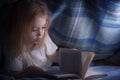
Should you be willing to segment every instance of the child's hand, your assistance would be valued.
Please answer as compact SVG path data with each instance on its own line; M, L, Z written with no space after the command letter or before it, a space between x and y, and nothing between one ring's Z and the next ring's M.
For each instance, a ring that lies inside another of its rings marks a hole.
M24 70L19 74L19 78L22 77L40 77L53 78L57 78L55 76L51 75L50 75L44 71L40 68L33 66L31 66L29 67Z

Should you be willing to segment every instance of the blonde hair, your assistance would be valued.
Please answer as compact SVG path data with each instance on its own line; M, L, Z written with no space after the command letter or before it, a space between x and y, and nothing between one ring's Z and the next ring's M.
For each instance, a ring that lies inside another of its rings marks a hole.
M47 21L46 25L48 29L50 25L50 13L46 5L43 1L39 0L20 0L20 1L14 4L11 10L8 21L8 28L6 33L5 44L5 51L9 53L6 53L12 57L14 57L20 55L22 52L23 54L24 46L30 48L30 47L32 43L31 34L31 30L33 23L37 17L41 17L45 16L47 20ZM45 35L48 31L48 30L47 28ZM43 39L44 41L44 38Z

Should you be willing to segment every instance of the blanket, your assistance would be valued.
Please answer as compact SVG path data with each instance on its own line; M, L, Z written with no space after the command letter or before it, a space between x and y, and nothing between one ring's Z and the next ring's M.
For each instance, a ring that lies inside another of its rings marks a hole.
M48 0L45 0L50 3L48 4L50 5L49 7L52 12L52 23L50 31L50 34L53 40L56 44L61 46L68 47L77 48L83 50L93 51L97 53L101 53L110 52L120 48L120 1L118 0L53 0L52 2Z

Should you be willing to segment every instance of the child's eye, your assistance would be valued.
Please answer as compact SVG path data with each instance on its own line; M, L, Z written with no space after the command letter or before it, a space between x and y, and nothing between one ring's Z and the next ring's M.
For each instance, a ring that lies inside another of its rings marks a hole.
M37 28L33 28L32 31L37 31L38 29Z
M46 27L42 27L42 29L46 29Z

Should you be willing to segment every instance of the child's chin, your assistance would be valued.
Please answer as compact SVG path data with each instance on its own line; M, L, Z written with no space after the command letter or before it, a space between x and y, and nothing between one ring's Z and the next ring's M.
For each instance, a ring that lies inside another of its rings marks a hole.
M36 45L40 45L41 42L39 41L35 41L34 44Z

